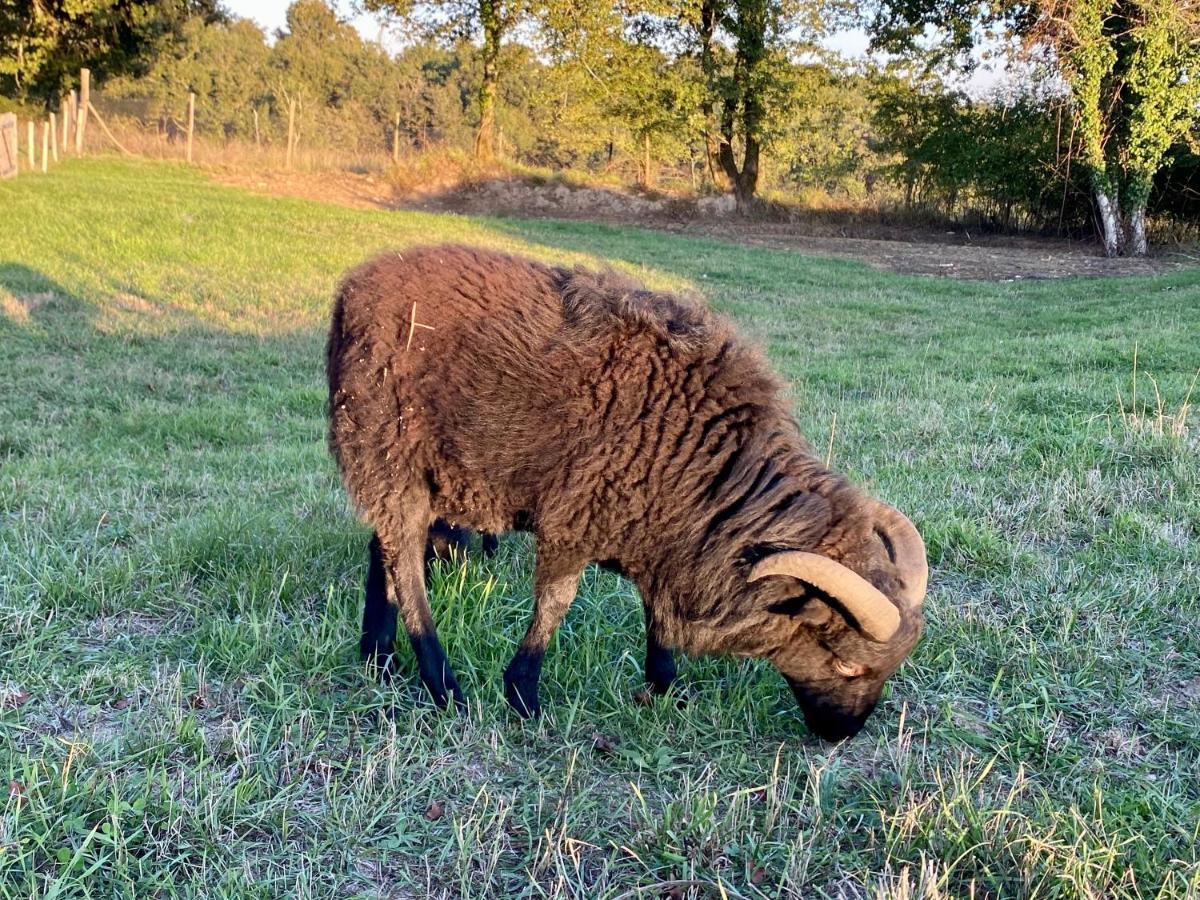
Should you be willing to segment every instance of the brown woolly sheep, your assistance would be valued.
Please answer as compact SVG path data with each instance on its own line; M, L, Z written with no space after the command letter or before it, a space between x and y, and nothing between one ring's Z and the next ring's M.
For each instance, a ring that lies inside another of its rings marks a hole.
M779 395L779 384L758 353L738 338L727 321L674 296L647 291L620 276L565 269L481 250L449 245L378 257L347 275L336 298L327 350L332 448L352 499L375 532L370 547L361 650L388 673L399 615L415 653L421 679L439 705L464 699L436 634L426 594L422 552L434 519L482 531L531 530L536 535L535 604L531 624L504 676L507 699L524 716L539 712L538 681L544 650L575 596L581 570L592 560L618 570L636 584L643 599L647 640L645 676L654 690L665 693L676 675L671 649L767 658L785 675L813 731L831 741L856 734L876 703L884 682L908 654L920 635L928 566L921 537L901 512L870 498L826 468L800 435Z

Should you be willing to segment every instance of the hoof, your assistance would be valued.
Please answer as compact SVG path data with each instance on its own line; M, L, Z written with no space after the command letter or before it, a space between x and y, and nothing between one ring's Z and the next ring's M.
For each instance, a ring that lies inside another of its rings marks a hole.
M505 678L505 696L508 703L517 714L526 719L531 719L540 716L541 710L536 683L531 686L527 684L522 685Z
M669 652L647 657L645 672L645 678L649 690L656 695L665 695L671 692L673 687L676 683L677 671L673 658Z
M366 663L369 669L381 683L389 684L395 673L394 646L386 646L364 638L360 644L360 652L362 660Z
M640 706L652 706L661 698L665 697L674 701L674 705L679 709L687 708L689 698L682 690L677 687L666 690L660 690L653 686L648 686L635 693L633 697L635 703Z
M481 546L484 556L488 558L493 558L498 551L499 544L497 535L489 532L484 532L481 536Z
M432 684L427 681L423 683L430 699L439 709L445 710L453 704L454 712L464 712L468 709L465 697L456 680L451 677L441 684Z

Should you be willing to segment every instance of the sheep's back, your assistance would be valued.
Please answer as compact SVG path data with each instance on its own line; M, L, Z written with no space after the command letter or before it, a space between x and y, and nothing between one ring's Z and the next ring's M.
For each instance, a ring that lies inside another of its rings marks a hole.
M513 505L487 476L485 448L464 445L481 439L478 415L487 413L483 397L497 381L520 380L562 321L562 302L554 283L555 271L533 262L464 247L436 247L379 256L347 275L336 296L327 351L331 447L352 498L370 521L386 498L415 480L433 485L436 512L476 527L497 530L510 526Z

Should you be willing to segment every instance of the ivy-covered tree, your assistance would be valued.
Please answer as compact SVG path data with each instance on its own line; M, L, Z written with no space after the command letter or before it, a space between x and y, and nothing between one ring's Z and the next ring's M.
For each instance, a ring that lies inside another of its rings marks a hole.
M1155 176L1165 162L1168 151L1190 133L1200 106L1200 4L1168 0L1044 0L1035 38L1052 48L1071 88L1087 166L1103 228L1105 253L1112 256L1127 250L1136 256L1147 254L1146 211Z
M1146 211L1156 173L1162 168L1172 147L1184 141L1200 114L1200 7L1196 0L990 0L980 3L946 0L878 0L869 16L877 48L917 52L935 59L965 59L978 35L988 28L1004 27L1019 40L1027 53L1042 55L1061 75L1069 89L1085 167L1090 178L1106 255L1147 254ZM942 35L941 43L921 44L929 34Z

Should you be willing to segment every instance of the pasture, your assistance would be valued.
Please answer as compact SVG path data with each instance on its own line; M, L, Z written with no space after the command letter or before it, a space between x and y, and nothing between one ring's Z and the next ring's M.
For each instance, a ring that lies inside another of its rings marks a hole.
M885 274L858 264L600 225L358 210L248 194L170 164L90 160L0 186L0 567L0 893L5 896L682 897L1200 897L1200 416L1187 414L1200 357L1200 270L1144 279L977 283ZM340 273L374 251L445 240L485 244L553 260L619 266L657 287L698 291L763 344L790 384L801 428L834 465L907 513L924 534L932 563L925 635L860 737L836 747L814 741L782 679L764 665L719 659L680 661L689 702L641 701L642 611L629 585L594 569L545 660L542 720L524 724L504 704L500 677L530 610L531 540L510 535L497 558L439 567L431 591L441 635L472 705L461 717L425 705L407 654L407 679L382 689L356 658L366 533L349 511L324 442L323 340L330 294Z

